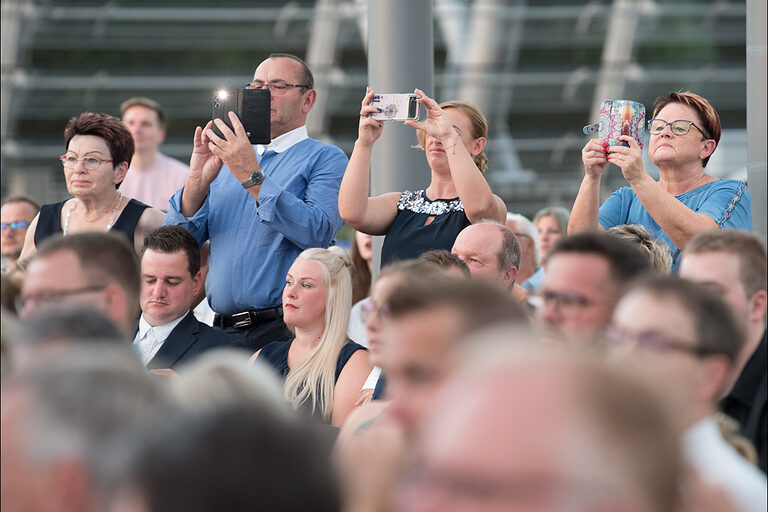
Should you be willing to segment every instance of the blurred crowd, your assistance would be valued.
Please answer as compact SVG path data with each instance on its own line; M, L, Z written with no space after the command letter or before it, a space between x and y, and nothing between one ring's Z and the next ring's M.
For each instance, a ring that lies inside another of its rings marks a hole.
M63 169L70 198L41 206L34 197L12 196L2 202L2 328L0 424L0 503L4 511L186 512L224 510L379 512L393 511L712 512L766 510L768 435L767 259L765 242L752 233L750 195L744 182L708 176L705 166L720 141L720 116L705 98L690 92L671 92L656 99L645 145L660 178L654 180L643 167L642 144L625 134L616 145L592 138L582 152L585 175L572 207L548 206L529 219L495 195L485 178L488 126L482 111L463 101L438 102L416 89L423 119L406 120L431 170L427 188L371 195L372 154L386 125L367 88L361 102L358 138L349 159L339 148L309 137L304 123L317 98L311 69L297 56L277 53L260 63L246 88L269 90L271 143L254 145L234 112L195 129L189 166L160 153L167 121L161 105L149 98L130 98L121 105L122 119L89 111L72 118L64 129ZM601 178L611 163L628 183L601 203ZM349 251L336 245L336 235L345 223L355 229ZM382 237L380 270L374 266L374 237Z

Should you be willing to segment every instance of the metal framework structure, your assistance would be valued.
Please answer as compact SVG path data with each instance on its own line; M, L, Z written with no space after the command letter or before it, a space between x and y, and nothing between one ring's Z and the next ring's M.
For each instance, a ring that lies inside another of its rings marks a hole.
M54 158L61 152L61 133L67 118L89 109L116 114L121 100L133 95L148 95L164 104L171 120L165 152L187 159L194 126L208 119L210 91L224 84L238 84L250 78L256 63L269 53L288 51L305 57L315 74L319 100L309 118L310 133L350 151L356 134L357 114L363 89L369 82L367 47L371 23L367 0L222 1L214 8L197 1L166 0L161 8L149 0L100 2L84 0L2 0L2 194L34 191L41 201L53 201L66 193ZM536 0L434 0L432 5L434 38L435 93L438 99L470 100L488 115L491 129L488 150L490 163L489 180L511 208L528 215L546 204L571 205L581 176L580 150L585 141L579 128L593 119L601 99L625 96L649 104L655 96L673 89L691 89L709 98L721 114L732 149L710 162L709 172L746 175L747 72L745 63L747 0L672 1L668 0ZM624 184L616 173L607 180L606 191ZM402 31L404 40L414 35Z

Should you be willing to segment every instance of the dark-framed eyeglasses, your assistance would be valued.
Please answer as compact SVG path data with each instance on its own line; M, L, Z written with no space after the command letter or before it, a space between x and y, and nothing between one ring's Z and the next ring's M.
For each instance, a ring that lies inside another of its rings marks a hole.
M254 80L244 85L248 89L269 89L272 94L278 94L276 95L284 94L288 88L304 88L309 89L309 85L288 83L282 80L277 80L270 82L265 82L258 80Z
M1 230L3 231L9 228L14 231L24 229L29 226L30 222L26 221L12 221L14 222L0 224Z
M70 296L80 294L100 291L106 288L108 285L93 285L84 287L65 290L55 290L45 291L33 294L23 294L18 296L16 300L17 311L21 311L27 307L32 303L39 304L57 301Z
M666 126L670 126L671 134L678 136L682 136L687 134L690 130L691 126L696 127L705 138L708 138L705 132L693 122L688 120L677 120L670 122L660 119L652 119L648 121L648 129L650 134L654 135L658 135L662 133Z
M86 170L95 170L104 162L108 162L112 163L115 161L111 159L102 159L90 156L88 157L78 158L74 156L65 154L59 157L60 160L64 168L75 168L78 162L82 162L83 166Z
M630 345L639 348L658 352L671 351L686 353L695 357L700 358L716 354L716 352L689 342L673 338L657 331L644 331L636 333L631 332L614 325L605 328L605 337L613 346L617 347Z

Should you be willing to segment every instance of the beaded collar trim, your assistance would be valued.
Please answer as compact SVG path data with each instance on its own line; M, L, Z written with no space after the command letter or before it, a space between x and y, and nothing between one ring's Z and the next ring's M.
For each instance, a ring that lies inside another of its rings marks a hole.
M423 189L418 191L403 191L397 205L398 210L408 210L415 213L431 215L440 215L453 212L463 212L464 208L460 199L431 201L426 198Z

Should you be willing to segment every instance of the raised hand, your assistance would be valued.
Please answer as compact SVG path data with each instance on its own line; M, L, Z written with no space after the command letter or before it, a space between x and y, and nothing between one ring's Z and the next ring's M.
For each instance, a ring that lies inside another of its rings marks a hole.
M193 152L190 161L190 177L195 179L202 184L206 188L217 176L223 164L222 160L213 153L210 148L210 140L206 134L212 127L212 121L209 121L204 128L197 126L195 130L193 141Z
M383 130L383 122L372 119L372 115L381 111L381 109L371 105L371 101L374 95L374 91L370 88L366 88L366 93L364 98L361 103L360 120L358 134L358 141L365 145L373 145L376 140L380 137Z
M600 139L591 139L582 150L582 159L586 174L592 178L600 178L607 164L607 142Z
M621 135L618 139L628 143L630 147L620 146L612 146L608 147L607 161L615 164L620 168L624 177L630 185L647 176L642 163L642 151L635 139L628 135Z
M419 96L418 102L422 104L426 111L426 118L424 121L406 120L406 124L422 131L438 140L445 145L447 143L458 137L458 135L452 124L450 119L440 107L435 100L427 96L424 92L419 89L415 89L413 93Z
M214 120L224 138L217 136L212 129L207 129L205 133L210 140L209 147L210 151L224 162L235 177L244 182L254 170L259 169L256 152L249 140L242 124L235 113L230 111L228 115L234 129L232 130L220 119Z

